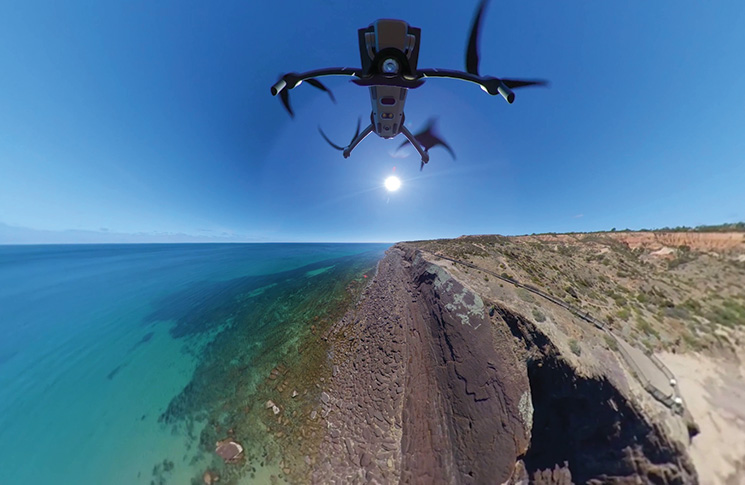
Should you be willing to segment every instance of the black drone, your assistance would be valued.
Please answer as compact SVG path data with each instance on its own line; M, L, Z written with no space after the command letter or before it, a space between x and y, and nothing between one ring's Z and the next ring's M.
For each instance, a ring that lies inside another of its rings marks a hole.
M357 30L362 68L325 68L302 73L287 73L271 87L272 96L279 94L282 102L290 115L294 115L289 103L289 91L306 81L311 85L328 93L334 103L334 95L316 77L338 75L351 76L356 85L369 87L372 110L370 123L361 133L359 120L354 138L348 146L342 147L332 143L319 127L322 136L331 146L343 152L343 157L348 158L355 147L372 132L385 139L393 138L401 133L408 139L401 146L411 143L421 156L421 169L429 160L428 149L441 144L454 156L452 149L433 131L433 121L420 133L414 135L405 126L404 108L408 90L421 86L426 78L444 78L459 79L477 84L490 95L500 94L511 105L516 97L512 89L535 85L546 85L546 81L506 79L479 75L478 70L479 59L478 40L481 21L488 0L482 0L473 21L466 53L466 72L444 69L417 69L421 30L410 26L402 20L382 19L376 21L368 27Z

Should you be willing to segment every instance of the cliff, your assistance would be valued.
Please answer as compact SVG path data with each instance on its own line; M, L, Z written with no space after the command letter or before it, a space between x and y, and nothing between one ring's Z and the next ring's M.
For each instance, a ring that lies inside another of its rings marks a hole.
M697 476L686 449L690 425L680 416L656 401L636 399L642 392L615 354L602 350L581 356L568 342L566 329L552 321L537 323L538 318L455 278L452 267L427 256L413 244L399 244L390 249L378 266L378 272L357 305L326 333L332 376L321 395L320 415L326 430L317 456L307 458L314 482L427 483L595 483L697 483ZM573 322L585 332L592 332L591 325Z

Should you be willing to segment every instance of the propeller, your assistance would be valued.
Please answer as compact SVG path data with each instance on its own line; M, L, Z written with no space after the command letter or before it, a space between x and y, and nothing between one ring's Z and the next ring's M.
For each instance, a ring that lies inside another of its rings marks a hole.
M466 55L466 71L477 76L479 75L478 71L479 61L478 42L482 18L488 0L482 0L481 4L480 4L472 25Z
M419 142L422 147L426 151L438 145L442 145L451 155L456 160L456 156L452 149L440 136L435 130L436 122L436 118L431 118L423 130L413 136ZM399 150L411 142L406 139L398 148Z
M328 144L339 151L343 151L345 148L338 145L332 142L323 131L319 125L318 129L321 135ZM355 134L352 138L352 142L359 136L361 124L361 119L358 117L358 121Z
M472 25L466 53L466 71L470 74L480 76L479 72L479 37L483 16L488 0L482 0L477 11ZM536 85L545 86L549 84L545 81L541 80L524 80L502 79L489 76L481 79L486 79L482 85L493 95L500 94L511 104L514 100L515 96L510 89Z
M280 99L285 108L289 112L290 116L294 118L294 113L291 107L289 100L289 90L293 88L298 86L303 81L297 81L294 85L290 86L288 81L288 86L279 92ZM333 103L337 103L333 94L326 86L316 79L311 78L306 80L310 85L327 93L328 93Z
M424 150L425 152L434 147L440 145L444 147L451 155L456 160L456 155L452 149L440 136L435 129L436 123L436 118L430 118L427 123L424 129L418 133L415 134L414 137ZM406 139L398 148L399 150L411 142ZM423 161L419 169L422 170L425 163Z
M547 86L548 82L544 80L519 80L505 79L501 79L502 83L511 89L534 85Z

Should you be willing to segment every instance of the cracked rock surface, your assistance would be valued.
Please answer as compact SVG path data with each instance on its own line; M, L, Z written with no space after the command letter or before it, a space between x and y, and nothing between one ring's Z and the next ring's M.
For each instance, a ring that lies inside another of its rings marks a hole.
M329 330L327 337L332 346L329 355L333 376L325 385L319 401L319 418L327 428L311 470L313 483L517 483L527 481L542 483L646 483L696 483L696 475L684 450L669 438L606 380L578 375L547 338L528 320L495 302L486 302L451 276L446 270L425 260L409 245L395 245L379 263L377 274L357 305Z

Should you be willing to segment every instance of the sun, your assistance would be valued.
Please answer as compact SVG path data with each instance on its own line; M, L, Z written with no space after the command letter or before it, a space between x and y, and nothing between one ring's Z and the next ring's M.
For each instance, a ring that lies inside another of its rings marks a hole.
M384 183L385 187L389 192L393 192L397 191L400 187L401 186L401 182L399 178L395 176L389 176L389 177L385 179Z

